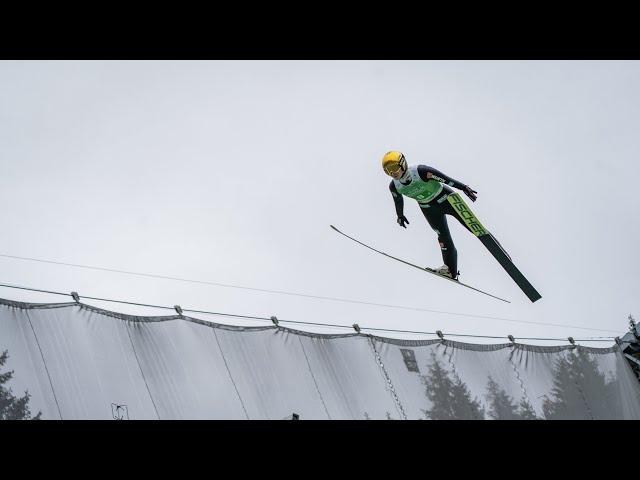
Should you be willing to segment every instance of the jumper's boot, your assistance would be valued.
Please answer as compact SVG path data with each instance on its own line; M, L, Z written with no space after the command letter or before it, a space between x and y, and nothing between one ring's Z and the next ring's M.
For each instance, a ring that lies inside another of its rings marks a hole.
M458 271L456 276L451 275L449 268L445 265L442 266L431 270L437 273L448 277L454 279L452 280L457 280L460 273L459 271Z
M443 266L433 269L436 273L446 276L451 277L449 278L454 278L451 274L449 270L448 266L444 265Z

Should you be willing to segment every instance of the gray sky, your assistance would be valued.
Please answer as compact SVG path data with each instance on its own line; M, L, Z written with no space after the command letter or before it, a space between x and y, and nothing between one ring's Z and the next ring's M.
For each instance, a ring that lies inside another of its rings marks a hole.
M638 318L639 200L635 190L639 173L640 133L640 62L607 61L293 61L124 62L0 61L0 202L3 208L0 253L207 281L530 322L553 323L608 330L600 332L449 314L370 306L131 276L0 258L0 283L154 304L303 321L425 331L524 337L586 337L625 334L630 312ZM507 305L380 256L334 233L330 223L384 251L422 265L439 266L442 261L436 237L412 199L404 200L409 229L399 228L380 159L388 149L403 150L410 164L429 164L476 189L480 196L471 209L497 238L544 298L532 305L481 243L450 217L449 223L458 251L462 281L513 301ZM0 288L0 297L31 302L66 301L64 297ZM165 311L87 301L111 310L139 314L171 314ZM220 323L261 325L265 323L217 318ZM326 327L295 327L325 333L345 331Z

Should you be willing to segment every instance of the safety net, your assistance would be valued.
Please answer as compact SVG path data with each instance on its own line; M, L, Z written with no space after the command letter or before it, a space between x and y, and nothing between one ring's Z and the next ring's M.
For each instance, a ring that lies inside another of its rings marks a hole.
M122 314L79 303L32 304L0 299L0 354L5 353L0 364L0 395L7 402L23 403L0 417L32 418L53 419L381 419L504 419L640 419L640 385L617 344L605 349L573 345L549 347L512 343L480 345L444 340L398 340L359 333L334 335L314 334L280 326L246 327L223 325L181 315L145 317Z

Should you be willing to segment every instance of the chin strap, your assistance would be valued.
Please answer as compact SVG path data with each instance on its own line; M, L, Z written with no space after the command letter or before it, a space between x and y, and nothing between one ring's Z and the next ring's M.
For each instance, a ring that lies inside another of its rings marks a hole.
M401 182L408 180L407 179L410 177L409 172L408 165L405 171L402 176L397 180Z

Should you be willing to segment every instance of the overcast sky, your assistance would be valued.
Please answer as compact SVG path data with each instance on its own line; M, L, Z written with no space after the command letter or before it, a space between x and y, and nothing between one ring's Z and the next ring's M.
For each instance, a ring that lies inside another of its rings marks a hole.
M495 336L579 338L625 334L630 312L638 319L640 202L636 189L640 171L640 63L611 61L122 61L0 61L0 200L2 215L0 254L27 257L281 291L419 308L443 313L356 304L87 270L0 257L0 283L161 305L310 322ZM478 201L470 206L543 297L533 305L483 246L451 217L448 222L457 248L462 281L511 300L507 305L368 251L330 230L330 223L384 251L420 265L439 266L442 261L436 237L412 199L405 199L405 213L411 223L406 230L398 226L387 177L379 164L383 153L392 149L403 151L409 163L430 165L478 190ZM34 302L69 301L63 297L0 287L0 298ZM168 311L85 301L117 312L165 316ZM265 322L210 317L221 323L259 325ZM344 329L294 326L308 331L344 333ZM503 319L571 326L567 327L510 322Z

